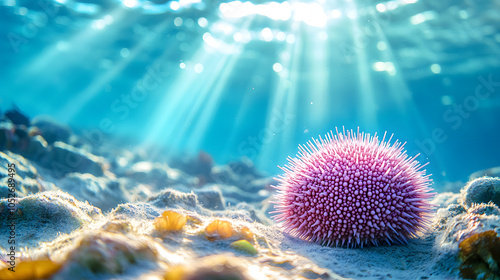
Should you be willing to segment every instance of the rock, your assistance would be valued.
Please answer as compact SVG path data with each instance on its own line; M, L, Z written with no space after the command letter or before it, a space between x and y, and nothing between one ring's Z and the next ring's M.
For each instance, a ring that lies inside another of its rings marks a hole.
M0 124L0 150L8 150L12 148L15 140L14 127L10 120L6 120L8 121L1 121Z
M59 260L63 267L56 275L48 276L54 280L77 279L94 279L101 278L105 275L110 275L121 278L132 273L131 271L135 269L141 269L145 266L150 269L149 265L157 263L157 252L155 249L157 245L152 239L145 236L134 235L130 233L126 235L104 230L93 229L93 230L84 231L59 238L49 245L52 250L50 258ZM144 278L136 275L138 280ZM28 279L43 279L39 277Z
M109 232L120 233L126 234L131 232L135 232L134 227L131 223L126 220L115 219L111 219L107 223L103 225L102 229Z
M80 275L82 269L93 274L122 274L131 266L141 261L152 262L156 261L156 254L155 250L149 247L151 240L144 237L136 236L132 238L122 235L102 231L85 235L77 241L78 246L74 250L70 252L67 258L68 262L74 264L61 274L64 279L71 279L76 275Z
M119 178L115 180L120 183L120 185L123 190L126 190L128 201L145 201L151 196L155 195L158 191L153 189L150 185L149 185L138 183L134 181L127 178Z
M18 209L14 213L16 229L16 244L23 244L19 246L35 246L40 242L51 241L62 233L69 233L77 229L84 224L90 222L94 219L102 217L101 211L87 203L80 202L70 195L60 191L51 191L28 196L16 200L14 209ZM4 229L11 223L10 216L10 201L6 199L0 199L0 227ZM6 229L0 232L0 246L7 248L9 233Z
M87 152L64 143L58 141L54 143L52 148L44 159L41 160L40 164L46 168L50 169L56 177L62 177L67 174L72 172L83 173L89 173L98 176L103 176L103 159Z
M485 203L475 204L470 208L469 208L467 212L468 214L481 215L491 216L491 215L500 217L500 209L497 205L490 202L488 203Z
M449 193L438 194L432 202L443 207L438 209L433 229L435 233L435 242L434 249L436 253L434 270L448 273L451 275L457 275L460 273L462 277L475 278L480 274L484 275L493 271L490 267L483 265L483 261L480 256L484 250L484 246L475 246L482 242L479 237L484 235L485 231L500 231L500 209L497 204L493 203L498 192L498 187L499 179L483 177L471 181L461 190L460 197L456 205L457 194ZM465 247L469 248L464 252Z
M199 201L204 208L215 210L224 210L225 208L225 201L220 189L215 185L210 185L212 186L207 186L200 189L198 189L194 190L194 192L197 196Z
M221 210L228 205L232 205L233 206L241 202L246 202L260 208L263 200L267 198L269 194L265 195L262 191L256 192L249 192L243 191L237 186L217 184L205 184L202 188L196 189L192 189L188 187L180 185L176 185L175 188L184 192L189 192L191 191L198 196L198 200L202 205L203 207L214 210Z
M235 161L231 162L227 165L223 165L215 166L212 168L210 176L211 180L209 182L213 181L213 182L224 185L232 185L237 186L246 191L257 191L266 187L269 183L274 182L271 178L266 178L262 177L259 173L255 171L252 165L250 159L246 160L243 157L242 161Z
M48 144L42 136L38 135L35 136L30 138L30 140L28 148L25 154L26 157L32 160L37 161L48 154L49 150L48 149Z
M133 161L134 154L130 151L116 151L114 155L111 157L106 157L109 163L109 167L111 172L115 174L119 177L125 177L130 170L133 164L134 164L134 159Z
M479 178L484 176L491 177L500 177L500 165L499 167L495 167L475 172L470 175L470 179L474 179Z
M8 151L7 154L0 151L0 198L5 198L12 197L13 193L17 197L21 197L41 191L45 188L40 183L38 172L32 164L23 157ZM14 170L10 171L9 165L13 165ZM8 174L16 174L12 177Z
M446 208L448 205L453 204L457 204L461 194L449 192L442 192L444 193L439 193L434 197L430 203L436 205L438 205L438 208Z
M172 158L168 161L170 166L180 169L184 171L188 174L194 176L203 176L208 178L211 170L214 164L212 156L206 152L200 151L196 157L186 154L179 155Z
M208 184L205 186L209 187L214 186L221 190L224 198L227 202L231 202L233 205L239 202L256 203L260 203L264 199L268 197L261 192L250 192L242 190L241 188L233 185L213 184Z
M477 233L462 241L459 245L460 252L459 257L462 262L460 268L461 276L466 279L500 279L500 237L497 237L497 232L492 230L478 233Z
M35 136L29 138L28 142L25 149L22 151L18 151L21 155L28 159L36 162L42 159L46 156L47 156L49 152L49 148L47 142L43 137L39 135L35 135Z
M5 177L0 179L0 198L6 198L11 197L15 194L16 197L23 197L32 194L40 192L43 188L37 180L30 178L18 179L15 183L15 188L8 187L11 183L11 182L9 177Z
M163 189L164 187L176 184L181 184L189 186L195 185L196 183L195 179L191 177L182 171L177 169L172 169L167 165L163 163L153 163L145 161L141 161L136 163L131 166L129 170L126 174L127 177L137 182L154 186L158 190Z
M210 177L211 177L213 181L219 184L230 185L234 185L238 183L238 177L229 166L225 165L221 165L223 166L214 166L211 171Z
M260 178L253 180L248 184L242 187L246 191L252 192L256 192L256 193L272 189L271 186L273 185L277 185L277 181L275 180L271 177L266 177L268 178ZM269 192L267 195L269 196Z
M457 271L461 263L456 261L459 254L459 244L463 241L472 236L487 231L500 229L500 208L491 202L487 204L483 203L478 204L474 204L466 210L461 206L456 204L449 205L447 209L439 209L438 214L435 247L439 257L436 261L436 268L442 269L442 271Z
M24 153L27 149L29 145L30 136L27 127L23 125L15 126L8 122L0 122L0 150L10 150L19 153Z
M54 143L53 146L48 146L48 144L42 136L38 135L30 137L26 134L26 139L15 136L12 145L12 150L21 154L25 157L36 162L45 168L51 171L55 177L61 177L71 172L86 173L90 173L97 176L102 176L104 173L102 165L104 160L83 150L74 147L59 141ZM19 156L18 154L13 153L11 154Z
M68 192L75 196L75 198L81 201L87 201L91 204L105 211L107 211L126 201L125 192L120 186L118 182L107 178L101 177L98 178L90 174L71 173L58 181L57 184L61 190Z
M30 135L29 131L27 127L23 125L13 125L10 121L6 121L0 122L0 150L10 150L18 153L23 154L28 150L30 141Z
M29 127L30 125L30 121L28 117L23 113L14 105L12 109L8 110L4 115L15 125L24 125L25 127Z
M494 178L482 177L468 182L466 186L461 190L460 202L463 207L467 209L474 203L486 203L491 201L497 205L500 205L500 178Z
M236 175L242 176L249 175L256 178L261 177L262 177L260 173L256 170L252 161L247 157L243 157L237 161L231 161L227 164Z
M230 208L233 212L234 210L236 215L232 216L235 219L239 219L246 218L248 221L253 222L257 222L262 224L269 225L273 224L273 221L265 216L264 214L259 211L257 211L253 205L245 203L246 202L241 202Z
M135 220L139 219L150 220L152 221L159 216L163 212L164 208L159 208L154 206L148 203L135 202L137 203L128 203L120 204L107 215L113 219L124 220Z
M149 184L157 186L162 186L162 187L166 186L169 181L169 178L166 169L163 165L159 164L155 164L150 162L145 161L141 161L136 163L132 165L127 173L127 177L137 182L142 183Z
M27 178L34 178L32 179L38 178L38 172L36 168L27 160L23 157L17 154L8 151L5 153L0 151L0 178L7 177L11 172L8 171L9 167L8 164L14 164L15 168L15 172L16 176L15 179L20 180Z
M15 141L13 146L11 150L20 154L25 155L29 147L30 139L29 133L26 127L24 126L17 126L14 131L15 137Z
M184 209L197 210L198 206L198 201L197 196L193 193L185 193L172 189L166 189L158 194L151 197L148 200L152 205L161 209L170 208L180 207Z
M440 208L437 210L436 219L436 226L441 230L445 228L449 220L459 215L460 214L467 212L466 211L461 205L457 204L450 204L445 207Z
M203 151L200 151L198 154L197 159L194 163L193 167L196 173L194 174L199 175L209 175L212 167L213 167L214 163L214 161L211 155L210 154Z
M72 133L69 127L58 123L54 120L49 117L43 116L37 116L32 120L32 125L38 128L40 133L47 142L48 144L52 144L57 141L68 143L70 137Z

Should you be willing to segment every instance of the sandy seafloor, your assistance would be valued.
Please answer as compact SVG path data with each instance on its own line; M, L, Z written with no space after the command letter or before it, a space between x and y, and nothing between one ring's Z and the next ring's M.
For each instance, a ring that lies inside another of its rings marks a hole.
M20 119L17 124L5 118L0 119L0 198L0 246L4 278L8 266L9 234L8 164L15 164L16 195L15 208L16 275L43 267L50 271L43 275L53 279L461 279L467 267L478 271L477 278L498 279L498 269L495 264L499 241L480 240L471 245L469 256L460 251L459 243L474 235L492 230L500 233L500 179L494 177L500 175L500 167L471 174L471 182L457 182L438 186L455 192L440 192L432 202L437 205L435 222L428 232L404 245L355 248L335 248L307 242L287 235L269 217L274 180L264 176L245 158L222 165L216 165L208 154L163 159L161 151L130 147L111 139L88 138L73 132L70 128L43 117L37 117L25 126ZM155 227L154 222L167 209L187 216L187 222L180 232L162 232ZM207 233L206 227L216 219L230 222L232 236L225 239ZM256 254L230 245L240 239L246 239L258 250ZM51 259L50 264L37 261Z

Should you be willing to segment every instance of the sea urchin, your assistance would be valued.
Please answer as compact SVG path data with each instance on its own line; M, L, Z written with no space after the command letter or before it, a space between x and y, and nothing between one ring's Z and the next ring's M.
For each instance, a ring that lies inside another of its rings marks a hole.
M415 160L417 156L410 158L403 149L404 143L397 141L391 145L392 136L385 142L386 134L380 142L376 134L372 137L368 134L360 133L358 128L357 133L346 131L327 134L325 141L320 137L300 147L296 158L288 158L289 164L282 168L285 174L276 178L279 183L276 187L274 219L278 222L283 222L282 226L285 232L302 239L327 245L355 247L369 244L378 245L385 242L389 244L406 243L409 238L415 237L429 226L433 206L428 202L434 195L430 186L431 180L422 168L427 164L421 165Z

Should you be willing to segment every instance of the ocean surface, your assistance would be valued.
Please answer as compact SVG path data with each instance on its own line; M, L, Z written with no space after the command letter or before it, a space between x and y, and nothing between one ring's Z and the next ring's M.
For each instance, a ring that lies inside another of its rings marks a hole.
M114 138L133 149L137 147L158 147L166 156L195 155L200 151L208 153L220 164L243 157L249 157L259 169L272 176L282 172L276 167L286 164L286 157L296 155L297 146L337 128L353 129L382 136L386 132L405 143L410 155L422 154L419 158L437 183L460 181L465 182L472 172L500 165L500 1L440 1L418 0L376 1L219 1L208 0L148 1L0 0L0 108L4 112L15 106L30 118L46 114L92 141Z

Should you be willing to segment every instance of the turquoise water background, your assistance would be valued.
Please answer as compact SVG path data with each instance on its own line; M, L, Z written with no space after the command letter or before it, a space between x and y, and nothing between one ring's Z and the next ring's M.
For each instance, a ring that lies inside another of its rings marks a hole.
M209 152L219 164L245 156L253 160L258 167L272 175L280 172L276 165L285 165L287 156L294 156L298 145L338 127L382 134L386 131L405 143L410 156L421 152L420 160L430 162L427 168L436 182L466 180L471 172L500 165L500 1L448 1L412 0L390 1L257 1L253 2L184 0L174 1L86 1L32 1L0 0L0 104L3 112L15 104L28 116L49 115L95 141L102 135L117 137L136 147L151 145L164 146L170 154Z

